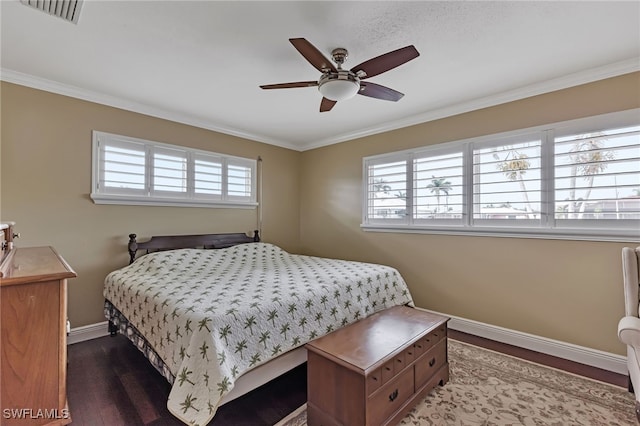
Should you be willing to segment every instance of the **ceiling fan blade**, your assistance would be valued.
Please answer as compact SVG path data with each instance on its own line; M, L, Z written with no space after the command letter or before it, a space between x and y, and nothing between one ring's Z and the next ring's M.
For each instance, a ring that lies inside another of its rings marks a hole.
M320 112L325 112L330 111L337 102L323 97L320 107Z
M401 65L419 56L419 53L413 45L410 45L387 53L364 62L351 69L351 71L359 75L364 73L366 74L359 79L369 78L378 75Z
M289 40L308 62L312 64L317 70L323 73L329 70L335 72L337 71L334 65L314 46L304 38L291 38Z
M397 101L401 99L404 95L403 93L399 92L387 87L377 84L369 82L360 82L360 89L358 94L374 98L391 101Z
M295 82L275 84L261 85L260 88L265 89L277 89L290 88L311 87L318 86L318 81L305 81L303 82Z

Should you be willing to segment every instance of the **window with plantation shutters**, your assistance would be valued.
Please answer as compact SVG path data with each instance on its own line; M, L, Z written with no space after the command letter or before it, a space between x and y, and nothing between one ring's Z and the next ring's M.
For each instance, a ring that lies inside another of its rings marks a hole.
M228 172L227 175L227 185L226 183L228 198L237 199L246 199L251 197L253 177L253 170L248 163L241 161L233 161L229 160L227 167Z
M159 196L181 196L187 194L187 152L183 150L160 147L154 147L152 150L153 153L152 158L153 163L151 177L151 181L152 195Z
M640 109L626 111L436 145L364 158L364 198L362 228L369 231L390 232L409 232L537 238L555 238L606 241L637 241L640 237Z
M611 221L622 223L640 219L640 126L629 126L574 133L556 136L554 146L555 174L555 189L554 218L559 225L572 226L579 224L596 225Z
M472 162L473 166L473 202L471 207L473 223L477 225L487 224L494 225L500 222L521 226L534 226L539 225L543 214L542 209L541 139L539 135L532 135L508 140L499 140L494 143L484 143L474 145Z
M98 167L98 179L97 186L102 188L106 191L113 193L119 193L142 194L145 192L146 170L146 153L144 144L126 141L122 141L114 138L110 144L102 144L99 148L99 155L102 160Z
M96 204L113 204L249 208L256 206L256 160L236 157L101 132L93 131L93 173L91 197Z
M436 224L461 223L464 211L463 161L463 153L460 149L449 152L440 152L436 151L424 153L417 153L413 161L413 180L414 186L413 195L413 218L415 223L431 223Z
M367 166L367 184L366 197L367 211L366 215L369 222L396 223L406 223L408 219L407 189L408 189L407 171L409 162L408 158L389 158L391 159L380 161L371 161Z
M195 197L200 198L221 199L222 195L223 163L222 157L207 154L197 153L194 156L194 191Z

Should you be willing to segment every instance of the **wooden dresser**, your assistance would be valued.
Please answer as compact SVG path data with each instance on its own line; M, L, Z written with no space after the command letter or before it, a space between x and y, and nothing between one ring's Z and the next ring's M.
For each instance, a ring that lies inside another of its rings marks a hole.
M13 247L13 240L14 236L19 236L16 234L14 234L13 230L14 222L0 222L0 265L4 258Z
M306 345L308 352L308 390L307 417L309 426L323 425L328 426L343 425L348 426L396 424L424 396L438 384L443 385L449 380L449 369L447 355L447 322L449 318L403 306L399 306L382 311L311 342Z
M34 247L30 248L15 248L7 252L0 266L0 425L63 425L71 422L66 395L66 362L67 279L76 277L76 273L52 247Z

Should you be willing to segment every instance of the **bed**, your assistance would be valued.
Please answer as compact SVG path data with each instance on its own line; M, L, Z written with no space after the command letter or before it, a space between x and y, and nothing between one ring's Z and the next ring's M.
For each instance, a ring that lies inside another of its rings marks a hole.
M112 272L104 279L105 312L112 332L120 331L129 338L172 385L167 404L169 411L186 424L207 425L221 404L306 361L305 343L381 310L397 305L414 305L409 290L396 269L382 265L291 254L276 245L261 242L257 232L252 237L242 234L219 234L154 237L143 243L138 243L135 234L131 234L129 243L130 265ZM147 253L135 258L140 249Z

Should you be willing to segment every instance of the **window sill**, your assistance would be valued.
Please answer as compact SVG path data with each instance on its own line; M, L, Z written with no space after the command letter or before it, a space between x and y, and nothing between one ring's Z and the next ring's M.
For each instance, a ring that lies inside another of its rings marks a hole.
M259 205L255 202L221 201L191 199L165 198L153 198L119 195L110 195L93 193L89 195L95 204L118 205L153 206L186 207L215 208L254 209Z
M620 242L637 244L640 240L640 229L636 230L623 229L617 230L585 229L556 229L522 228L474 227L449 227L393 225L381 225L361 224L361 229L366 232L412 233L427 234L461 236L503 237L512 238L550 239L559 240L593 241L606 242Z

